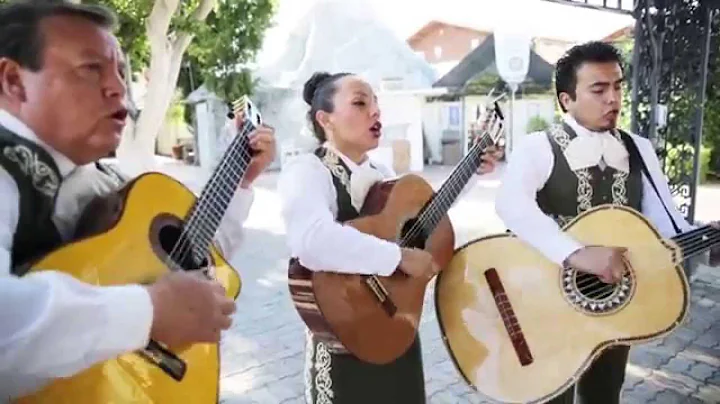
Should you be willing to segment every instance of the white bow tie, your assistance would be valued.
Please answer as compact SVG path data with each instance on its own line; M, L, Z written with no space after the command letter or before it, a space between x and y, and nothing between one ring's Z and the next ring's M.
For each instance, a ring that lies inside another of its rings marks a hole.
M573 171L598 165L603 162L608 166L612 167L617 170L627 173L629 172L629 162L628 153L625 147L616 137L609 133L590 133L576 136L569 144L565 150L564 154L570 167Z
M352 173L350 177L350 195L352 204L358 212L360 211L364 202L366 196L371 186L377 182L383 180L383 175L378 171L367 165L359 166L352 170Z

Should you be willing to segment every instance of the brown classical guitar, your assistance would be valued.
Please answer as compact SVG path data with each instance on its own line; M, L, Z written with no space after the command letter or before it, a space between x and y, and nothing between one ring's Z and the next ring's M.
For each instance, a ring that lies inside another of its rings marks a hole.
M303 266L294 258L290 263L288 274L290 291L295 307L310 330L319 337L339 344L358 358L368 363L383 364L391 362L406 352L415 339L423 306L423 301L428 280L414 279L397 270L390 276L349 275L326 271L313 272ZM370 188L358 218L344 223L364 233L395 242L402 247L422 248L430 252L439 266L444 267L454 255L454 231L447 215L449 209L480 165L482 152L498 141L502 134L503 115L495 99L487 110L482 127L486 128L437 193L422 177L412 174L405 175L398 179L376 183Z

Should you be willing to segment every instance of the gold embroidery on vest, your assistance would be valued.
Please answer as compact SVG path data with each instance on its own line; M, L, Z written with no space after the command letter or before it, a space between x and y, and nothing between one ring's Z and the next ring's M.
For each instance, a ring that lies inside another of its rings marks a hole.
M626 186L629 174L629 173L624 172L616 170L613 176L613 182L611 187L612 203L614 205L620 205L625 206L629 204L627 193L627 186ZM617 131L613 131L612 133L615 138L623 144L624 144L621 137Z
M580 214L585 211L589 210L592 206L592 202L593 190L590 181L592 176L587 168L581 168L583 169L573 170L578 179L577 196L577 213ZM552 125L550 129L550 134L561 149L563 155L571 140L569 135L561 125Z
M36 153L26 146L22 145L16 145L12 146L7 146L3 149L3 153L10 161L15 162L24 173L32 179L33 188L51 198L54 198L58 190L60 184L60 180L54 171L44 162L40 158Z
M323 164L330 170L331 174L339 179L341 183L349 193L350 189L350 178L348 173L346 169L341 165L339 156L330 150L326 148L326 152L322 159Z

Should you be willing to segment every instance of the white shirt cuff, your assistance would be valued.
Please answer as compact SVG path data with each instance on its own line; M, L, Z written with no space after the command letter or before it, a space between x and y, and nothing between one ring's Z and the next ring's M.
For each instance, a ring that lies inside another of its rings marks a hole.
M576 251L584 247L585 246L568 237L566 240L558 240L558 244L553 248L548 253L549 258L559 266L563 266L566 259Z
M145 287L137 285L127 285L129 286L108 287L103 290L105 299L104 306L107 322L104 329L105 337L98 343L103 347L103 351L126 353L143 348L149 343L149 336L153 320L153 307L149 293Z
M381 256L382 257L378 264L380 269L377 271L377 275L384 276L388 276L392 275L399 265L402 257L400 247L396 244L389 242L383 246L384 250Z

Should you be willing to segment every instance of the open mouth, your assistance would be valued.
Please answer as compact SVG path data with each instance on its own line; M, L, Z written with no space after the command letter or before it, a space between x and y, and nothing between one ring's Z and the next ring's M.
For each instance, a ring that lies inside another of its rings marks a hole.
M110 116L110 118L116 121L120 122L125 123L126 120L128 115L128 110L124 108L121 108Z
M381 131L382 125L378 120L372 127L371 125L370 131L376 138L381 136Z

